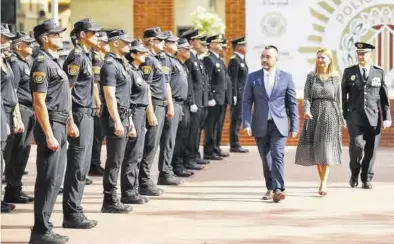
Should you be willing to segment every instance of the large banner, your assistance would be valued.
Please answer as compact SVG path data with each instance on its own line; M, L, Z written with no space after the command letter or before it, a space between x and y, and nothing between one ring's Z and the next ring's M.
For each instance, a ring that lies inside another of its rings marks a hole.
M262 48L269 44L277 46L280 52L278 66L282 69L291 73L294 78L298 96L302 97L303 89L307 73L314 68L316 52L320 47L327 47L333 50L338 71L342 73L344 68L357 63L354 44L357 40L367 42L376 46L373 59L375 64L382 67L386 73L386 82L390 88L394 88L394 0L270 0L246 0L246 37L248 44L247 61L251 72L261 68L260 57Z

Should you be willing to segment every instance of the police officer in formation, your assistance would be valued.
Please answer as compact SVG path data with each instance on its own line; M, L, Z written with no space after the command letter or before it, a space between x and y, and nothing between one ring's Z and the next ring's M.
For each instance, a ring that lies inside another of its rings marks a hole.
M129 70L132 82L130 102L132 110L132 119L134 124L136 135L128 138L123 162L121 172L121 202L127 204L143 204L149 201L148 197L141 196L138 190L139 180L139 169L141 160L143 155L145 139L146 117L146 111L148 106L152 106L151 93L148 83L143 79L141 70L139 68L140 65L145 62L145 58L149 51L149 50L145 48L139 40L132 40L130 51L126 56L130 66Z
M229 62L228 67L229 74L231 78L232 89L233 103L231 107L230 138L230 152L235 152L244 153L248 152L248 149L242 148L239 142L239 131L241 126L242 118L242 98L244 86L248 75L248 67L245 59L246 49L246 44L245 37L239 37L231 41L234 53L231 57Z
M227 81L226 78L226 68L220 56L222 49L223 38L222 35L215 35L207 38L207 42L209 45L209 55L204 58L204 63L209 81L210 87L210 93L207 123L205 128L204 157L206 159L217 160L221 160L225 157L229 156L229 154L222 151L219 144L218 138L221 132L222 118L225 114L225 102Z
M360 177L363 189L372 189L371 182L374 176L373 167L376 154L376 150L379 144L381 136L381 127L386 128L391 126L390 102L387 87L384 79L385 75L383 69L371 63L373 51L375 46L362 42L355 43L358 63L345 69L343 73L342 88L342 99L343 115L346 122L348 131L350 138L349 150L350 156L350 167L351 175L349 183L351 187L357 187Z
M94 77L94 89L95 97L94 104L95 108L94 123L94 133L89 173L90 175L101 176L103 175L104 171L103 167L101 165L101 151L104 135L101 130L100 123L100 115L101 115L104 98L101 88L100 75L100 71L103 64L106 53L110 51L108 43L108 37L106 31L102 31L98 33L97 40L97 44L92 51L92 66Z
M33 137L33 129L35 122L35 118L32 106L32 97L30 87L30 71L32 63L31 57L32 53L32 45L36 41L24 32L17 32L12 41L12 53L8 59L14 75L14 82L17 93L19 108L24 131L20 133L12 133L7 143L5 154L6 169L5 173L7 186L6 185L4 197L5 202L14 203L27 203L33 201L33 197L29 196L22 191L22 179L29 157L31 145Z
M129 69L129 65L125 57L130 51L130 44L133 40L122 30L113 30L108 33L108 39L111 51L106 57L100 73L100 80L102 84L105 102L101 119L101 124L106 137L107 157L103 179L104 193L103 205L101 211L104 213L127 213L132 211L132 207L121 203L116 195L117 183L119 174L124 158L127 141L129 136L135 137L135 130L131 116L130 100L131 96L131 78Z
M179 123L181 122L183 113L183 104L195 104L190 100L194 97L190 96L187 68L185 71L184 63L189 57L189 50L184 47L178 50L177 42L179 38L173 35L172 32L167 32L167 38L165 41L165 45L164 49L170 64L170 82L174 111L174 118L166 118L160 143L159 164L159 172L160 170L158 184L163 185L178 185L182 183L182 180L178 179L173 172L172 161Z
M147 111L147 117L148 123L146 132L143 157L140 164L139 185L139 191L141 195L152 196L158 196L162 194L163 190L157 187L155 183L152 181L150 173L154 158L158 148L166 117L170 120L174 115L174 109L172 101L171 89L169 83L169 70L167 60L165 54L162 53L166 36L157 26L144 30L143 37L144 46L149 50L149 54L146 57L145 62L141 66L144 78L150 86L151 92L152 106L148 106Z
M72 113L69 117L68 130L69 135L68 140L69 144L67 154L67 163L64 183L63 204L63 215L64 213L63 227L68 228L76 228L87 229L92 228L97 225L97 221L87 219L84 214L81 205L86 179L90 166L94 127L94 120L93 116L95 116L94 101L99 99L98 94L93 92L94 87L94 76L92 66L92 58L91 56L93 47L97 45L97 32L102 29L92 19L84 19L74 23L74 31L77 41L75 48L69 54L64 63L63 68L68 76L70 91L72 100L71 104L72 108ZM95 100L94 95L97 96Z
M31 87L33 95L33 108L36 115L37 123L34 129L34 137L37 144L37 174L34 192L34 224L31 235L30 243L64 243L68 241L68 237L57 234L52 231L53 226L50 219L58 193L65 167L66 159L67 126L71 109L70 104L69 84L67 75L62 69L58 63L58 49L62 47L62 40L61 33L67 30L57 24L53 18L42 22L34 28L34 37L41 47L37 57L34 60L31 72Z

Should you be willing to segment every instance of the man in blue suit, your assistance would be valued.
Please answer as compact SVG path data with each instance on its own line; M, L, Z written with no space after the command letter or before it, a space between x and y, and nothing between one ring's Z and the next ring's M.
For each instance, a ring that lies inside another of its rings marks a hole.
M264 48L261 57L261 61L263 69L249 74L244 90L242 103L243 115L243 125L249 136L254 136L262 160L267 193L263 196L263 200L268 200L272 199L276 202L285 199L284 190L285 190L284 175L284 152L289 131L292 137L296 137L299 129L299 120L298 109L295 90L292 75L276 68L278 56L278 49L272 45ZM289 128L288 118L290 118L290 128Z

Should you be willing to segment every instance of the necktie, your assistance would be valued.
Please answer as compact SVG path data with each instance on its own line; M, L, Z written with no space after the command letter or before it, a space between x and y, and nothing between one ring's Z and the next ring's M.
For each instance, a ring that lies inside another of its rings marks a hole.
M363 77L364 81L367 81L368 77L367 73L367 69L366 68L362 68L363 72Z
M267 92L268 96L270 96L272 91L273 86L273 82L272 75L269 73L267 73Z

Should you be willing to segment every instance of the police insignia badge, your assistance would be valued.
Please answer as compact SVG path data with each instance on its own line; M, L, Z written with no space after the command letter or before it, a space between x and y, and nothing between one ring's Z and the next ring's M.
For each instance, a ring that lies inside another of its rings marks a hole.
M80 67L77 65L73 64L69 64L68 67L68 74L72 76L74 76L78 74Z
M358 49L359 48L362 48L364 46L362 45L364 44L361 43L357 44Z
M96 74L100 74L100 67L98 66L93 66L93 73Z
M356 79L355 75L353 75L349 78L353 81Z
M169 74L169 68L166 66L162 66L162 70L165 74Z
M37 58L38 61L40 62L44 60L45 58L45 56L41 55L40 54Z
M375 77L373 78L371 83L372 87L380 87L381 85L381 78L379 77Z
M43 72L33 72L33 79L35 83L42 83L44 79L46 74Z
M220 64L218 63L215 64L217 68L220 68Z
M143 66L142 68L142 72L146 75L151 73L151 67L149 66Z
M242 63L239 65L243 68L246 66L244 65L246 64Z

